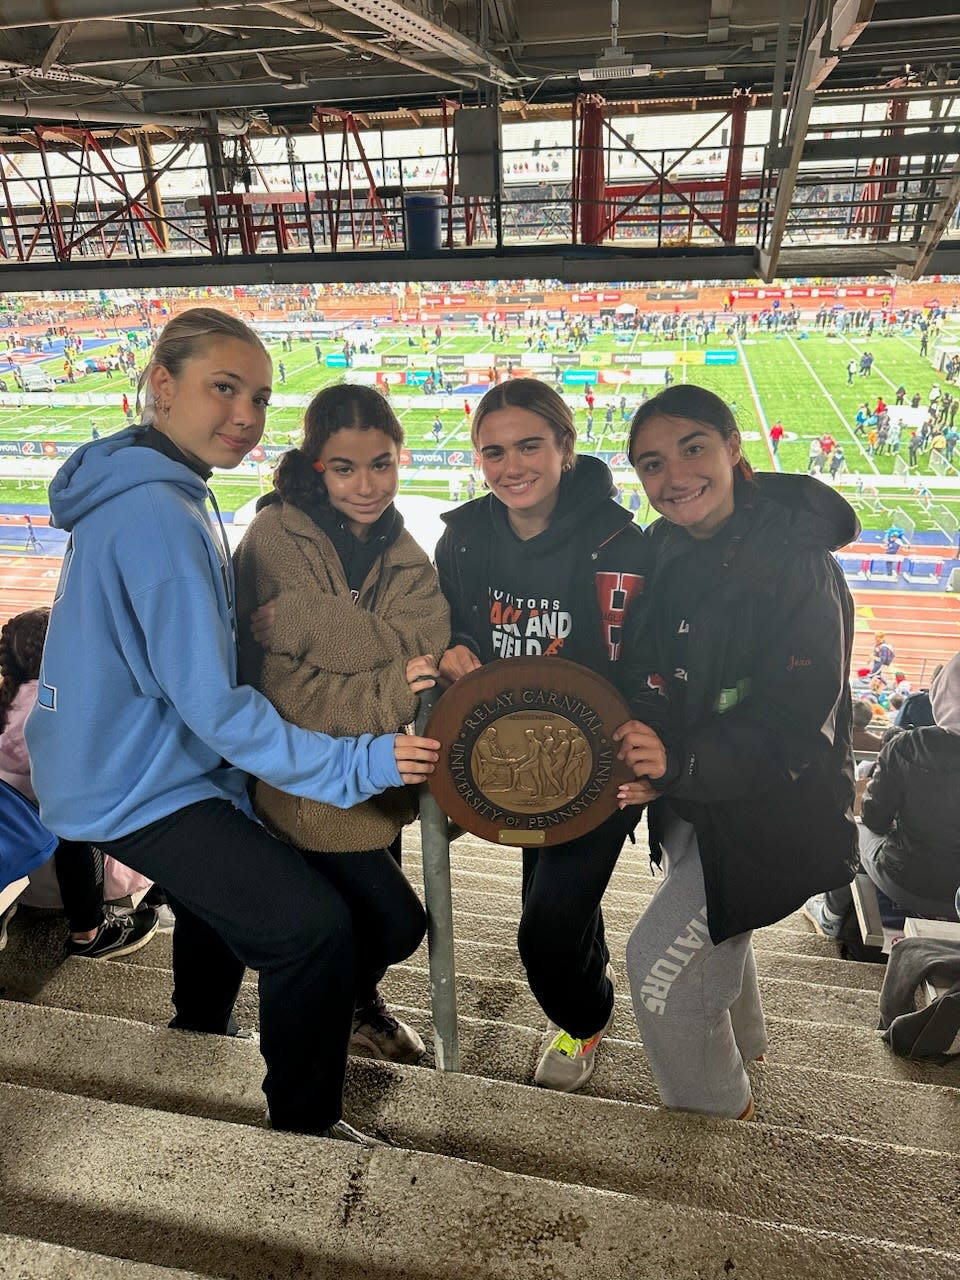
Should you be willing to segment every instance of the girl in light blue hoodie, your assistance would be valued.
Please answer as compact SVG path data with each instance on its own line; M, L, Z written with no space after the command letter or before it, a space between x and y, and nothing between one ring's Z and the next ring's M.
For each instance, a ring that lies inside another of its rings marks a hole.
M261 1050L268 1066L264 1086L274 1127L371 1143L342 1120L342 1087L356 991L354 943L349 909L334 886L291 847L268 834L252 817L246 793L249 773L293 794L346 808L400 783L419 783L432 771L439 743L406 734L337 739L289 725L260 693L237 682L233 576L229 551L208 481L214 467L234 468L262 437L273 375L269 356L257 336L242 322L212 308L194 308L169 321L144 374L144 423L83 447L60 469L49 490L53 523L71 532L48 632L37 702L25 729L44 823L64 838L88 841L164 886L174 910L174 1027L235 1035L233 1008L245 965L259 972ZM377 958L385 966L405 958L421 942L422 925L391 954Z

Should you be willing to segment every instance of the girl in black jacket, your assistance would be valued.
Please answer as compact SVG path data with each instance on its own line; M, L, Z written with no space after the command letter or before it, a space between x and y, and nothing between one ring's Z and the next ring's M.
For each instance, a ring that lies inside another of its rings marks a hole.
M641 1037L663 1100L670 1107L744 1118L753 1113L752 1095L744 1064L764 1054L766 1038L750 932L796 910L810 893L849 882L856 864L849 671L854 619L851 597L831 550L848 542L859 531L854 512L833 490L804 476L754 475L742 454L734 416L721 399L699 387L673 386L641 406L632 423L628 452L652 507L664 517L650 531L656 561L650 585L627 619L621 680L637 717L615 733L637 780L621 788L622 804L650 803L651 849L662 855L666 879L628 942L627 965Z
M521 377L489 390L475 410L471 433L491 493L449 512L436 556L441 588L451 607L452 642L439 663L441 674L451 682L494 659L515 656L563 656L610 678L619 662L622 618L629 600L642 591L647 562L645 535L613 498L611 471L598 459L573 453L576 435L570 410L560 396L538 380ZM538 1084L568 1092L581 1087L594 1071L596 1048L612 1022L614 1002L599 904L627 834L636 823L636 812L618 812L588 835L563 845L523 850L523 907L517 942L532 990L549 1020L535 1079Z
M929 689L934 725L896 733L884 742L863 799L859 837L860 863L871 880L909 915L952 919L960 871L960 657L956 655L936 672ZM813 896L804 906L804 912L822 935L837 937L853 898L846 886L831 893Z

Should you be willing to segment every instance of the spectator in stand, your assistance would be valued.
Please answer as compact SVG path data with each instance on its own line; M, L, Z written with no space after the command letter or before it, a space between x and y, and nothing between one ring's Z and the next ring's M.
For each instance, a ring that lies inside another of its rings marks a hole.
M441 584L451 606L453 642L440 661L440 672L451 682L502 656L540 656L544 664L561 655L613 679L619 658L619 628L630 597L641 590L649 567L646 538L630 514L612 500L612 476L605 463L575 450L576 434L570 407L543 382L522 377L486 393L477 410L472 437L491 493L443 515L446 526L435 556ZM613 1020L614 996L600 903L625 839L640 817L639 810L618 811L584 837L545 848L533 845L523 851L522 911L517 943L531 989L549 1020L533 1078L542 1086L572 1093L586 1083L595 1068L597 1051ZM557 600L552 620L530 615L545 595Z
M930 726L935 723L932 710L929 690L924 689L909 694L894 721L896 727L900 729L912 729ZM942 664L938 664L933 673L934 680L942 669Z
M356 992L354 933L349 906L333 882L250 816L249 775L267 779L280 791L347 808L402 783L419 783L431 772L440 743L401 733L338 740L287 723L263 695L237 681L233 573L225 538L208 513L208 479L214 467L233 469L262 438L272 379L271 361L258 335L232 315L201 306L181 312L165 326L144 374L147 422L76 450L52 482L49 502L58 526L72 532L72 556L62 575L44 649L39 698L25 731L45 825L69 838L91 843L164 886L176 916L173 947L175 1026L209 1034L236 1035L233 1009L247 964L259 973L261 1048L268 1068L264 1084L272 1126L372 1146L378 1143L342 1120L344 1074Z
M868 727L874 722L874 715L873 708L870 703L858 698L853 704L853 714L852 747L855 752L878 752L882 741L879 736L869 732Z
M863 799L859 840L861 866L876 886L908 914L952 920L960 876L960 705L960 653L940 670L931 683L930 696L935 725L896 734L884 743ZM817 895L807 901L803 910L819 933L837 937L852 901L849 887Z
M784 435L784 428L779 418L770 428L769 435L773 454L778 455L779 447Z
M634 416L628 452L652 507L662 515L648 534L656 557L649 585L626 616L622 684L635 718L612 734L636 779L618 789L621 803L650 803L650 848L664 863L665 879L627 942L627 968L645 1052L665 1106L745 1119L754 1111L746 1065L766 1052L766 1034L752 946L752 930L781 919L802 904L812 884L824 889L850 882L856 862L849 673L854 604L832 550L852 541L860 531L854 512L835 491L796 475L754 474L742 456L739 431L725 403L708 391L685 384L654 398Z
M402 427L385 398L373 388L342 383L319 391L306 410L302 443L283 457L274 475L276 490L264 498L235 555L239 617L248 618L264 607L255 631L240 629L240 678L261 691L297 725L320 732L393 732L415 719L418 694L433 685L438 675L435 659L449 640L449 614L432 565L405 528L393 502L398 488ZM425 1051L420 1035L392 1014L376 987L385 970L369 958L391 953L399 961L416 950L425 929L424 911L401 869L400 833L416 812L406 788L394 789L347 811L291 796L258 779L253 792L254 809L270 830L304 850L304 858L337 886L352 911L357 953L357 999L351 1045L376 1058L416 1063ZM451 472L451 499L459 501L460 475Z
M158 915L149 905L129 914L105 909L103 855L89 843L61 840L54 852L54 868L69 927L65 955L97 959L123 956L139 949L149 942L158 928ZM36 701L43 645L51 611L41 608L15 615L0 630L0 777L36 804L36 796L31 783L31 762L24 736L24 724Z

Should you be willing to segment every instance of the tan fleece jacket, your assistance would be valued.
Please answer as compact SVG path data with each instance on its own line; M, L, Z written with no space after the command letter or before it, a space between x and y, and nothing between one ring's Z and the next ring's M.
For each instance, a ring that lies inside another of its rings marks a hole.
M355 603L333 544L308 515L289 503L274 503L257 514L235 553L241 679L262 691L286 719L300 726L336 736L390 733L413 721L418 702L404 679L409 658L429 652L438 658L450 641L449 611L428 557L405 529L374 565ZM415 795L404 788L392 789L349 810L294 797L257 780L253 803L260 818L277 834L306 850L359 851L388 846L402 826L415 817ZM262 649L250 636L249 617L261 604L275 599L277 616L268 642Z

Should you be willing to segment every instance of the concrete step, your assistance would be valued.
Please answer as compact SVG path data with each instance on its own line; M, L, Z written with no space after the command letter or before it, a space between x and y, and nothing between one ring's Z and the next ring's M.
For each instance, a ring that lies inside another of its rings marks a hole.
M768 1014L785 1018L799 1018L840 1025L875 1026L877 1017L877 991L823 984L823 974L809 975L811 982L791 977L767 976L765 961L760 983ZM17 945L0 954L0 987L7 987L19 998L32 998L49 982L60 982L62 922L49 920L21 921L18 914L13 923ZM496 1018L523 1025L539 1026L543 1018L518 965L513 939L509 944L497 943L511 953L501 972L512 971L517 977L483 976L460 968L457 979L459 1008L467 1017ZM429 981L425 948L418 953L419 964L394 966L383 983L384 994L401 1005L429 1008ZM170 938L159 934L147 947L127 958L132 966L154 968L171 964ZM626 985L624 955L614 934L609 943L613 960L620 973L620 989L617 997L621 1024L632 1020L632 1010ZM792 973L790 964L780 964L779 972ZM88 964L93 962L70 960L66 964Z
M456 935L506 946L515 946L519 908L519 895L511 907L494 901L475 903L469 907L454 902L454 930ZM838 942L819 936L805 920L795 925L775 925L755 931L753 937L755 950L769 949L824 958L839 958L840 950ZM624 958L627 941L641 913L639 908L634 912L604 912L607 943L616 960Z
M29 1239L0 1233L0 1276L5 1280L208 1280L196 1272L187 1272L65 1247L36 1239Z
M821 1068L827 1065L843 1074L930 1083L960 1083L960 1064L940 1067L895 1057L869 1026L831 1024L767 1015L771 1059L806 1067ZM172 1015L170 971L164 969L72 958L47 974L45 981L25 997L40 1005L108 1015L120 1012L126 1017L153 1025L165 1025ZM506 996L501 983L489 989L489 1011L477 1007L488 997L482 986L468 1013L460 1002L461 1050L469 1055L463 1069L479 1074L527 1083L532 1077L544 1025L542 1015L520 1026L505 1021L499 1011L507 996L522 998L511 983ZM654 1101L655 1095L636 1097L636 1079L643 1056L630 1006L618 1014L614 1036L604 1048L601 1067L616 1053L616 1070L603 1090L605 1096ZM425 1001L426 979L422 971L416 980L419 998L411 1007L396 1001L392 1007L430 1043L433 1033L429 1010ZM243 1026L255 1029L258 1025L258 1001L255 981L249 977L243 982L237 1004L237 1016ZM402 967L390 971L384 985L385 994L393 998L392 982ZM528 994L523 999L526 1009L536 1008ZM605 1078L599 1067L596 1079Z
M264 1107L260 1086L262 1064L252 1045L219 1037L190 1036L114 1017L0 1001L0 1080L247 1123L256 1122ZM773 1060L750 1068L759 1114L765 1124L875 1141L893 1139L907 1146L960 1154L960 1088L845 1076L835 1072L794 1066ZM533 1032L505 1027L496 1038L496 1024L464 1022L464 1058L470 1070L493 1078L492 1088L500 1088L500 1081L528 1085L540 1037ZM622 1099L626 1082L634 1103L653 1108L659 1102L641 1050L631 1056L621 1042L612 1039L602 1049L597 1072L585 1091L589 1097ZM512 1036L524 1072L509 1074L504 1036ZM226 1064L253 1061L252 1075L235 1076ZM351 1059L351 1078L369 1065L361 1059ZM487 1042L497 1051L482 1057L480 1051ZM428 1037L429 1029L423 1015L415 1013ZM436 1079L428 1066L417 1074ZM527 1099L554 1096L537 1091Z
M875 993L775 978L764 978L759 983L766 1010L779 1017L858 1027L875 1025L877 1018L877 997ZM535 1027L543 1025L544 1016L525 981L492 977L481 977L462 972L457 975L458 1006L466 1016L494 1019ZM429 971L403 963L391 968L379 986L387 1000L410 1007L429 1007L430 996ZM637 1033L630 996L622 988L616 993L617 1027L629 1038L636 1038Z
M139 1261L205 1269L213 1262L216 1275L255 1280L268 1276L407 1277L514 1277L565 1280L590 1271L607 1279L734 1274L777 1280L866 1280L882 1273L888 1280L954 1280L960 1255L933 1247L863 1238L849 1231L826 1232L762 1222L721 1211L566 1184L418 1151L383 1148L368 1152L357 1147L16 1086L0 1085L0 1113L6 1114L5 1154L9 1175L0 1188L0 1205L9 1230L83 1249L102 1235L106 1219L115 1252ZM703 1124L690 1117L672 1117L675 1139L688 1125L696 1160ZM916 1238L930 1239L931 1225L904 1204ZM65 1132L71 1135L73 1158L68 1163L55 1154ZM626 1149L626 1165L644 1164Z
M463 887L454 882L453 899L455 922L459 915L490 916L506 921L515 921L519 918L520 904L519 888L516 893L498 893ZM651 900L652 895L643 893L627 895L608 890L602 902L604 920L608 929L628 936ZM799 913L794 913L773 927L779 932L816 936L812 928Z
M761 976L874 993L874 1003L881 987L885 970L883 966L765 949L757 949L757 966ZM469 974L475 977L502 977L525 982L525 975L515 944L507 945L457 938L455 942L455 960L458 974ZM126 957L121 957L119 961L156 967L170 967L172 963L172 934L158 934L147 947ZM408 962L424 969L428 964L427 946L425 942ZM627 987L625 965L620 964L619 985L625 993Z
M107 1016L0 1001L0 1079L15 1083L246 1122L259 1117L263 1104L259 1086L263 1067L252 1045L219 1037L187 1037L154 1027ZM760 1116L766 1124L877 1141L892 1138L905 1145L960 1154L960 1090L942 1085L917 1085L836 1074L772 1061L750 1068ZM621 1041L611 1040L602 1049L597 1073L585 1092L598 1098L622 1096L620 1069L631 1068L633 1102L656 1107L658 1098L640 1051L630 1063ZM502 1068L506 1055L503 1036L492 1044L498 1053L481 1058L475 1042L492 1024L464 1023L466 1064L474 1071L491 1067L511 1083L529 1084L529 1071L512 1076ZM233 1060L248 1063L253 1052L254 1076L225 1089L224 1082L233 1078L225 1065ZM518 1059L535 1058L540 1037L507 1027L506 1033L517 1032ZM165 1060L143 1070L145 1060L153 1062L162 1047ZM351 1071L361 1071L363 1061L352 1059ZM896 1116L895 1135L889 1129L891 1114ZM431 1080L434 1074L426 1067L421 1074Z
M71 958L54 970L44 988L30 997L40 1002L74 1007L71 992L100 991L101 1012L114 1012L143 1007L143 999L152 1001L157 1011L167 1009L172 982L171 971L148 964L153 957L145 947L139 964L108 963ZM855 1029L873 1027L877 1016L876 993L763 977L759 982L768 1014L780 1019L808 1021ZM525 981L458 973L457 980L458 1012L464 1016L538 1028L544 1025L544 1016ZM405 964L392 967L379 986L388 1002L401 1007L430 1010L430 982L428 969ZM616 996L617 1032L629 1039L638 1038L630 996L621 990ZM134 1007L128 1004L125 990L121 997L116 972L135 971L135 985L143 975L143 997ZM248 972L239 1005L244 1010L256 1008L256 975ZM108 1008L114 992L124 1003Z
M922 1227L930 1200L947 1203L960 1178L960 1156L900 1145L813 1135L802 1130L713 1120L596 1098L571 1099L556 1093L481 1079L354 1060L345 1097L352 1122L401 1146L557 1181L771 1221L771 1213L790 1224L912 1244L925 1229L924 1242L931 1247L952 1248L960 1238L960 1209L947 1209L936 1228ZM70 1093L260 1126L263 1114L260 1057L250 1043L159 1030L128 1022L61 1013L46 1019L35 1007L0 1005L2 1040L20 1044L24 1068L14 1083L42 1087L30 1074L28 1041L34 1062L46 1063L46 1084ZM776 1187L790 1184L789 1202L780 1202ZM860 1179L857 1197L845 1194Z

